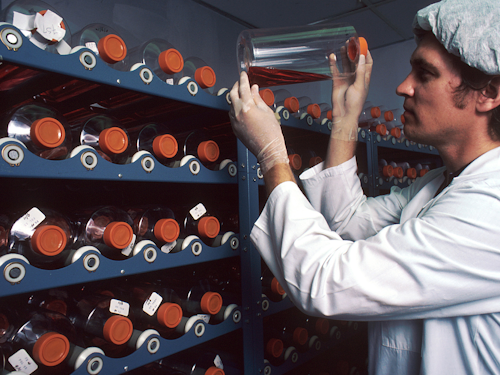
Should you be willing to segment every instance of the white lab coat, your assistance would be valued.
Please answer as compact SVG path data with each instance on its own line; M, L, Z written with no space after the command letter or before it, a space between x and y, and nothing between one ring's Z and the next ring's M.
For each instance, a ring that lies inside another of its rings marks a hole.
M380 375L423 374L427 375L500 374L500 258L500 147L477 158L436 197L435 193L444 179L443 169L431 171L407 188L401 189L394 187L389 195L372 198L364 197L358 177L355 159L323 171L321 164L301 175L310 203L293 182L281 183L271 194L251 233L251 239L263 258L295 304L309 314L342 319L370 321L370 373Z

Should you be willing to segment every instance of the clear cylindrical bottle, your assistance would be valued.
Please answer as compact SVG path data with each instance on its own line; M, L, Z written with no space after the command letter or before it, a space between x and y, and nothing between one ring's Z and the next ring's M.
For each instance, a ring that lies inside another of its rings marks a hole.
M216 353L206 351L202 353L197 352L194 357L192 352L179 354L162 359L159 364L161 368L163 368L165 374L182 375L224 375L225 373L222 367L222 361Z
M67 123L62 114L54 108L41 103L32 103L15 108L6 118L1 135L17 139L25 144L29 151L40 157L47 159L64 159L70 151L72 143L72 136Z
M417 177L422 177L430 170L430 166L426 164L418 163L415 167L417 175Z
M29 260L31 264L37 267L47 269L54 269L64 267L67 256L66 254L72 246L74 242L74 231L68 218L57 212L46 208L41 209L34 207L15 221L12 226L9 233L9 252L23 255Z
M170 130L167 126L160 123L153 122L151 123L141 125L137 131L130 130L130 137L135 140L135 146L137 151L147 151L154 155L156 159L157 159L164 164L169 165L176 157L178 153L178 143L176 139L172 134Z
M268 106L273 107L274 107L275 99L275 97L273 91L269 89L261 89L260 91L259 89L259 94L263 100Z
M302 168L303 162L301 155L292 148L287 147L287 151L289 160L290 167L294 173L298 173Z
M397 179L399 179L403 178L404 174L404 172L403 168L393 161L389 162L389 163L393 168L393 177Z
M398 165L397 166L402 168L403 170L403 175L406 176L411 179L415 179L417 176L417 172L415 168L412 168L408 162L400 162L396 164Z
M379 175L385 177L385 178L389 178L393 176L393 166L388 164L386 160L384 159L380 159L379 162Z
M273 332L273 336L283 341L283 344L287 347L292 346L297 347L305 345L307 343L309 335L307 330L303 327L298 325L291 320L283 319L283 317L276 316L272 316L265 320L264 323L265 327Z
M264 266L262 272L261 276L262 290L263 295L271 300L271 301L276 302L282 301L286 297L286 292L268 268Z
M71 43L73 49L83 46L91 50L101 58L108 66L121 71L126 71L128 63L127 60L127 48L123 39L114 29L107 25L99 23L93 23L86 26L73 35Z
M182 148L183 154L185 156L191 155L197 157L202 162L204 166L210 169L214 169L220 155L219 145L215 141L211 139L210 134L207 130L199 129L193 131L188 134L179 142Z
M293 115L298 118L303 119L308 115L309 115L314 119L316 119L320 118L321 114L321 110L320 106L316 103L313 102L310 98L306 96L303 96L298 98L299 104L300 102L300 107L298 111Z
M185 238L190 235L194 235L200 237L208 246L216 238L220 231L220 223L218 219L210 214L203 203L200 203L188 210L188 213L186 214L182 224L181 237Z
M370 126L370 123L381 116L381 111L379 106L374 106L371 102L367 101L366 103L365 101L364 107L359 117L358 122L359 127L365 128Z
M119 164L125 164L128 160L130 156L130 139L127 131L117 119L106 115L95 115L85 120L85 122L73 128L77 134L76 138L80 145L85 145L93 147L102 157L108 161Z
M332 121L332 109L330 104L326 103L320 103L319 105L321 112L320 117L316 119L315 120L321 125L326 125L328 121Z
M304 163L306 168L311 168L320 163L323 161L323 158L317 154L314 150L310 149L306 149L301 152L301 157Z
M52 53L64 55L70 53L71 33L61 14L51 6L44 2L39 0L16 0L4 9L2 13L2 20L15 26L20 29L29 40L38 47Z
M184 61L181 54L172 44L165 40L158 38L153 38L130 50L128 56L129 70L135 70L140 66L145 65L151 69L160 79L169 84L173 84L181 78L181 73L184 65Z
M249 75L251 84L255 83L262 87L333 79L338 76L343 77L348 77L354 74L360 54L366 54L367 47L364 38L358 38L354 27L343 24L324 24L264 29L252 29L241 32L237 41L237 59L239 71L246 71ZM336 58L337 68L333 73L329 63L330 54L335 54Z
M192 56L185 59L183 68L182 73L182 77L189 77L195 80L202 89L213 95L216 82L216 75L213 69L204 61L200 58Z
M77 233L76 246L80 247L86 245L95 246L105 256L111 259L118 260L125 259L131 255L133 247L135 243L135 235L133 229L133 221L126 211L113 206L103 206L90 213L85 212L81 214L77 214L74 221L77 228Z
M283 108L287 109L290 113L294 113L298 112L300 108L300 104L298 98L290 94L290 92L284 89L275 89L273 91L275 99L275 103L273 109L278 112Z

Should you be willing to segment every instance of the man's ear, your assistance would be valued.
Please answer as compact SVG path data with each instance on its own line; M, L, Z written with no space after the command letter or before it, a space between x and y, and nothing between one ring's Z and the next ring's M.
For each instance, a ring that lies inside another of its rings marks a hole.
M499 106L500 106L500 76L495 76L490 82L481 92L476 103L476 109L480 112L487 112Z

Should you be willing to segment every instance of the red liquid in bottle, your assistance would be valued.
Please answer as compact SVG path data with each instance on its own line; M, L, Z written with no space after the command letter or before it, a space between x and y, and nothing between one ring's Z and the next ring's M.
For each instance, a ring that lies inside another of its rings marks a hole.
M250 67L248 71L249 79L251 85L256 84L260 87L266 87L291 84L310 82L326 80L331 80L330 76L326 75L296 71L271 68L254 67Z

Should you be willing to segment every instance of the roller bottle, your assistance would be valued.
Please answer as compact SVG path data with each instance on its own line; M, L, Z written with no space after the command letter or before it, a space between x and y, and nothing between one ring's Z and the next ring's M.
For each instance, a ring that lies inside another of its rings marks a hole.
M190 78L195 80L201 89L211 94L217 94L214 92L216 83L216 75L213 69L204 61L200 58L193 56L184 59L184 65L182 71L182 77L181 81L189 77Z
M417 175L417 177L422 177L430 170L430 166L425 164L418 163L415 167Z
M176 159L179 147L177 140L168 127L160 123L151 122L153 123L142 124L138 129L131 129L129 130L131 138L134 140L135 148L137 152L146 151L150 153L164 165L171 166Z
M3 125L2 136L6 136L17 140L23 142L30 152L40 157L47 159L65 159L71 150L72 144L72 136L65 118L56 109L41 103L31 103L15 108L7 117Z
M276 112L280 112L283 107L287 110L292 114L298 112L300 108L300 104L297 97L293 96L290 92L284 89L276 89L273 90L275 101L273 108Z
M387 163L388 162L384 159L380 159L379 162L379 176L382 176L387 179L388 178L392 177L394 172L393 170L393 166Z
M209 131L202 129L198 129L180 137L179 144L182 149L183 159L179 162L182 166L194 156L199 159L204 166L209 169L216 169L220 155L220 149L218 143L213 140ZM173 165L177 167L177 163Z
M220 223L217 217L211 215L203 203L199 203L193 207L188 209L184 219L181 225L181 238L186 239L190 236L195 236L201 239L206 244L210 246L214 240L219 235L220 229Z
M379 106L375 106L370 102L365 102L364 107L359 117L358 122L358 126L362 128L366 128L369 127L372 122L377 119L381 117L381 111Z
M299 119L303 119L309 116L314 120L321 118L321 110L320 106L312 101L308 96L302 96L298 98L300 107L298 111L293 115ZM311 124L312 126L312 121Z
M264 266L262 269L261 281L262 285L262 291L263 295L271 300L271 301L276 302L282 301L286 296L286 292L268 268Z

